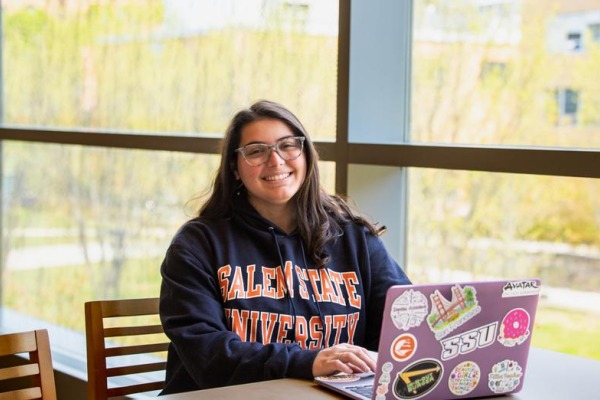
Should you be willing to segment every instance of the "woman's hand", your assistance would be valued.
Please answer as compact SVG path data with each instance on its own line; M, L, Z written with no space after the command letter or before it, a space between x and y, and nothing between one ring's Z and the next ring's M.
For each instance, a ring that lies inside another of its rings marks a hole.
M313 363L312 371L314 377L329 375L339 372L348 373L360 373L374 371L376 367L376 361L373 359L368 350L358 346L347 344L340 344L331 347L322 349L318 354Z

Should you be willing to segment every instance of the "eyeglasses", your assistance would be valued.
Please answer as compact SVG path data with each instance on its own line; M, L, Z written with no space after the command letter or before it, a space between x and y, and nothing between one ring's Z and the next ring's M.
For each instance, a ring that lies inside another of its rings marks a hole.
M295 160L302 154L305 137L299 136L292 136L279 139L275 144L271 145L260 143L253 143L239 148L233 151L241 153L247 163L252 166L260 166L267 162L273 150L283 159L287 161Z

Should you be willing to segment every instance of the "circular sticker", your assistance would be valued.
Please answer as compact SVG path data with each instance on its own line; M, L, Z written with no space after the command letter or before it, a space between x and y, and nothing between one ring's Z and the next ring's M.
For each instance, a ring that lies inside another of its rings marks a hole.
M505 360L496 364L492 367L492 371L488 375L488 385L491 390L496 393L504 393L514 391L519 384L523 374L522 369L516 361L509 360Z
M412 334L408 333L404 333L395 338L391 345L390 352L392 357L397 361L401 362L410 359L415 352L417 348L417 340Z
M391 309L391 316L395 326L399 329L406 330L420 325L428 313L428 305L427 298L421 292L411 289L404 292L394 300Z
M479 365L471 361L466 361L458 364L451 372L449 376L448 385L451 392L456 395L464 395L470 393L479 383L481 376Z
M529 327L530 321L530 317L526 310L519 307L508 312L502 321L500 328L500 333L497 340L505 346L511 347L522 344L530 335Z

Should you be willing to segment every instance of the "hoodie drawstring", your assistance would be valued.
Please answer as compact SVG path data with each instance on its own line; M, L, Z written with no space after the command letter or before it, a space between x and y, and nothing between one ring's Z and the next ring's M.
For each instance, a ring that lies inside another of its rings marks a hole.
M276 234L273 227L268 227L269 230L274 239L278 254L280 262L280 266L282 273L285 287L285 291L290 307L292 319L293 335L294 341L296 341L296 311L294 303L291 298L290 291L287 281L284 267L284 263L280 248Z
M321 322L322 327L325 328L324 322L324 318L320 308L319 302L317 301L316 296L315 290L312 285L311 283L310 286L313 293L314 303L316 306L318 315ZM309 267L308 266L307 260L305 254L305 250L302 241L300 241L300 243L302 254L305 269Z

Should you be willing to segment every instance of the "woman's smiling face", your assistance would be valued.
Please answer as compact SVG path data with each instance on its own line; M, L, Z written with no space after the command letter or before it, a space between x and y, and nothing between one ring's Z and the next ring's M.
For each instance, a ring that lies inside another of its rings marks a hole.
M278 155L276 151L272 150L266 162L258 166L251 166L245 160L242 154L238 153L237 166L237 173L248 192L249 201L261 215L265 215L275 207L287 206L289 201L299 190L306 176L307 164L304 152L297 158L293 160L285 160ZM282 121L275 119L261 119L248 124L242 127L239 148L252 143L260 143L272 145L282 138L294 136L292 130Z

